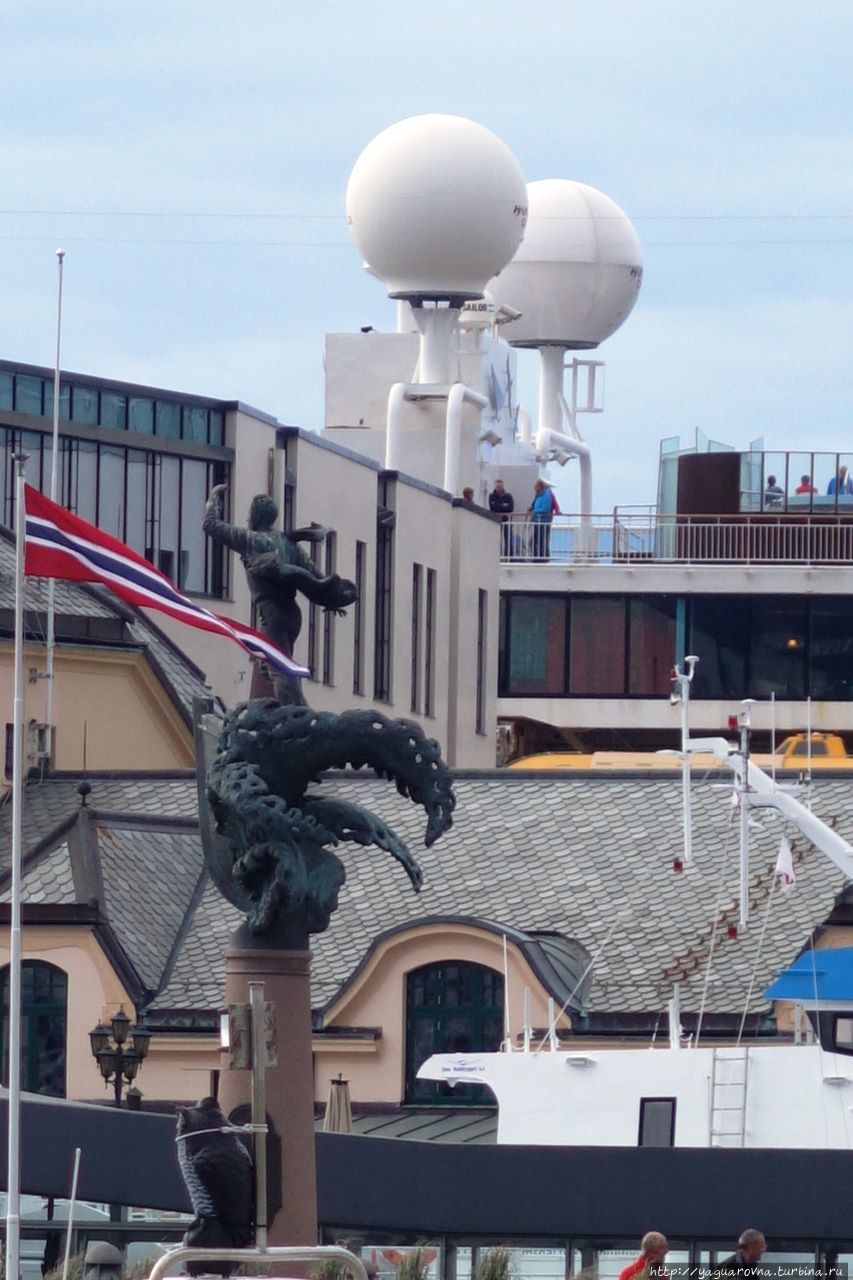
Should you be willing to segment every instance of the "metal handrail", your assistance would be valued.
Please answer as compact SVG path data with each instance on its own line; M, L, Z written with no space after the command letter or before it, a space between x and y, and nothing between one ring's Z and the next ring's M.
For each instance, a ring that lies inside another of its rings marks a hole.
M554 565L597 565L614 563L647 562L691 565L720 563L774 565L853 564L853 520L817 512L792 517L789 513L768 512L718 515L630 514L624 508L606 515L557 514L548 525L539 524L518 513L501 529L501 561L506 565L531 562Z
M210 1249L181 1246L165 1254L156 1262L149 1275L149 1280L161 1280L175 1264L201 1261L242 1263L247 1261L313 1263L331 1261L340 1263L354 1280L369 1280L363 1261L352 1252L339 1246L273 1246L261 1249L256 1247L225 1249Z

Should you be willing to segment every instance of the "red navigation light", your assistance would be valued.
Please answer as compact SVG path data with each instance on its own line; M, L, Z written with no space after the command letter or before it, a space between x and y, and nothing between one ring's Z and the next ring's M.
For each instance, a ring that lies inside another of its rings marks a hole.
M674 858L672 866L673 867L673 871L679 873L683 871L683 862L681 858Z
M729 924L726 931L726 935L728 939L736 939L738 935L738 930L737 925L733 924Z
M728 717L728 727L730 730L734 730L738 728L738 717L733 715Z

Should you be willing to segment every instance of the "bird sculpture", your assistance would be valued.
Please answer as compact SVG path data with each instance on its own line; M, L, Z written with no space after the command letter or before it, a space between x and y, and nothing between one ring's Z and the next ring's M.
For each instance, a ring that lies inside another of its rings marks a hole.
M253 1161L248 1149L235 1133L227 1131L228 1121L214 1098L206 1096L194 1106L177 1107L177 1147L179 1164L195 1216L187 1229L183 1242L186 1247L231 1249L247 1247L253 1243ZM187 1273L194 1276L206 1274L229 1275L236 1269L236 1264L212 1260L187 1264Z

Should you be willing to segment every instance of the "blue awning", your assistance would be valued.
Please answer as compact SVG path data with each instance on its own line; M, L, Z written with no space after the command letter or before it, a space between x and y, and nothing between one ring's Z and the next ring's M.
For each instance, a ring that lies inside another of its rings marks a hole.
M765 998L773 1000L790 1000L806 1005L816 1002L828 1002L853 1003L853 948L837 948L805 952L768 987L764 993Z

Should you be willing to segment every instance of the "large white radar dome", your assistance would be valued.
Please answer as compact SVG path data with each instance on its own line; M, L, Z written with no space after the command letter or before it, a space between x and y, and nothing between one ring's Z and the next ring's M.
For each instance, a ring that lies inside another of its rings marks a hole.
M450 115L430 114L408 118L386 129L369 143L352 169L346 196L347 220L356 243L368 267L386 282L391 298L443 300L481 297L487 281L508 263L521 242L526 221L527 191L520 165L504 142L488 129L468 119Z
M613 200L593 187L571 180L547 179L528 185L528 223L523 242L511 263L487 286L499 305L508 305L522 312L522 317L506 327L505 336L513 346L530 347L553 345L576 349L593 348L606 339L624 322L636 302L642 279L642 255L638 237L628 217Z

